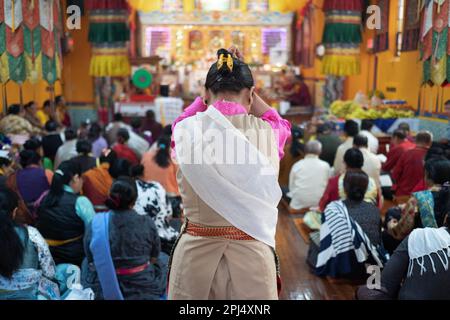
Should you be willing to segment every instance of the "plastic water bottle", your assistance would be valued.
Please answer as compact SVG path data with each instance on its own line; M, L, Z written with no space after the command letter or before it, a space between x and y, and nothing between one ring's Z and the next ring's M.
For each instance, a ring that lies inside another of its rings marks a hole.
M89 288L85 289L80 285L82 284L74 284L68 295L63 300L80 301L94 300L95 296L93 290Z

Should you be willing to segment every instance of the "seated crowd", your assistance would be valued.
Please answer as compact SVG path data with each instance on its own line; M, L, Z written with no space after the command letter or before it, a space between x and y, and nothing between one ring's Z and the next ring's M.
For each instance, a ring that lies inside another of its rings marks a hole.
M377 155L380 145L373 132L373 123L368 120L362 121L361 126L355 121L347 120L343 128L343 143L334 142L339 138L337 126L331 122L323 122L315 125L308 141L294 133L290 151L294 153L301 149L291 147L301 145L302 155L291 164L289 181L280 181L284 195L284 203L291 213L303 214L303 222L310 230L310 244L307 262L314 274L332 279L345 279L361 285L356 294L357 299L448 299L450 292L447 288L441 288L441 283L450 279L448 264L450 253L450 162L448 141L433 142L434 138L430 132L422 131L413 136L407 123L401 123L394 131L385 155ZM373 274L371 270L381 270L379 277L381 281L378 286L363 285Z
M114 120L104 128L96 123L84 123L79 130L73 128L62 97L57 97L55 109L47 100L40 111L33 101L23 107L12 105L0 123L0 266L0 299L70 299L77 287L90 289L95 299L165 299L170 255L180 233L182 217L182 204L177 182L177 165L171 157L171 127L157 123L153 112L148 112L143 122L133 120L130 127L119 113L114 116ZM294 125L292 129L292 140L280 165L280 184L290 213L301 213L311 232L307 262L314 274L321 277L342 278L363 283L369 278L368 265L382 269L379 286L361 286L356 293L357 299L444 299L450 296L450 289L440 284L450 280L448 261L450 254L450 161L448 141L436 142L430 132L422 131L413 136L405 122L394 131L386 156L378 156L381 146L373 132L374 124L367 120L360 124L348 119L343 128L343 140L338 133L337 126L330 122L320 123L307 133ZM68 286L67 277L78 275Z
M164 128L154 120L154 114L148 113L143 125L133 129L126 124L120 114L116 114L112 123L104 129L98 123L85 123L80 130L72 129L70 115L65 111L63 98L56 99L56 112L47 101L39 112L34 101L27 104L22 112L20 106L14 105L8 109L8 115L0 121L0 256L0 299L58 300L85 297L75 289L90 290L89 299L143 299L156 300L165 299L169 256L181 230L181 199L176 181L177 165L172 161L170 145L172 132L170 126ZM117 283L121 296L115 296L110 283ZM110 250L105 250L105 238Z

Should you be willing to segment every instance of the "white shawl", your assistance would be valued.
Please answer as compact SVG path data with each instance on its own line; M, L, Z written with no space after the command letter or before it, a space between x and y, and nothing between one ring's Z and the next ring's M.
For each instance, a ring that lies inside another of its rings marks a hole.
M275 237L278 214L277 207L282 196L281 190L278 183L278 172L273 167L268 159L221 113L211 105L206 111L195 116L188 118L177 124L174 133L176 148L176 158L181 171L193 189L202 200L231 224L256 239L270 246L275 248ZM243 156L247 160L238 164L234 161L224 163L221 158L232 159Z
M412 277L415 261L421 269L421 276L427 271L425 265L425 257L429 257L434 273L437 272L431 253L436 253L444 268L447 272L449 268L450 246L450 235L446 228L434 229L436 228L425 228L423 229L415 229L410 235L408 241L408 253L410 261L408 271L408 277Z

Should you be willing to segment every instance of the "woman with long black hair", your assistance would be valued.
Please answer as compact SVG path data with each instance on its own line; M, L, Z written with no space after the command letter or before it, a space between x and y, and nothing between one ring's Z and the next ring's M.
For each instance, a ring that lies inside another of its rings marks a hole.
M181 204L181 198L176 178L178 167L171 157L171 135L163 134L157 141L152 149L144 155L141 163L144 167L144 171L141 180L149 183L156 182L162 185L167 194L168 201L171 205L174 217L177 218L181 217L182 213Z
M142 164L144 168L143 180L148 182L153 181L159 182L170 195L179 195L178 186L176 180L176 176L177 166L171 158L171 150L170 146L171 142L171 138L164 135L157 140L156 147L145 154L142 160Z
M291 125L255 93L255 83L250 69L236 48L218 50L217 62L212 65L208 73L205 86L206 92L205 96L196 100L174 124L174 145L177 162L180 168L177 178L181 193L186 221L181 235L172 255L169 285L169 299L181 300L186 299L221 299L254 300L277 299L277 260L274 251L278 209L282 194L278 181L279 161L284 155L284 146L291 133Z
M97 214L87 230L84 242L87 257L86 262L83 266L83 277L84 285L93 289L97 300L159 300L164 295L166 286L166 264L161 264L158 260L160 253L160 239L154 223L151 217L147 215L138 215L134 209L138 194L134 180L128 177L121 177L113 183L106 205L111 210L107 213Z
M80 266L85 256L83 245L83 237L86 229L95 214L94 208L91 202L85 197L79 195L82 189L83 182L80 168L70 161L66 161L61 164L59 168L55 173L50 190L46 196L40 202L36 227L45 238L50 247L51 252L56 263L68 263Z
M39 289L39 284L44 278L51 280L55 278L55 265L46 242L35 228L14 222L19 203L19 198L17 194L10 189L3 187L0 190L0 296L0 300L34 300L38 299ZM51 294L55 295L56 291Z

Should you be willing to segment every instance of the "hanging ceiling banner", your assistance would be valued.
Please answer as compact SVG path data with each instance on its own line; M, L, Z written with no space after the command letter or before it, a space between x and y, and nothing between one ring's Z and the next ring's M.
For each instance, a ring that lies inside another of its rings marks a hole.
M4 0L4 20L7 26L11 28L13 33L20 26L23 20L22 7L22 1L20 0Z
M40 19L40 23L43 28L49 31L53 31L54 25L54 8L53 4L54 0L40 0L39 3Z
M23 7L23 22L25 26L32 30L36 29L40 24L39 11L39 7L35 4L32 3L34 2L30 2L29 4L25 4ZM28 2L30 1L24 0Z
M13 32L11 28L7 27L6 28L6 45L8 53L15 58L19 57L24 51L24 37L23 28L21 27L14 32Z
M86 3L86 8L90 10L107 10L111 9L118 10L122 9L123 10L128 10L129 8L126 1L122 0L87 0ZM151 2L153 1L149 1L147 2Z
M4 15L5 11L4 6L4 1L2 0L0 0L0 24L4 22Z
M59 0L0 0L0 82L5 83L10 80L21 83L27 79L34 83L43 79L52 84L61 77L62 64L60 43L61 33L63 29Z
M5 24L0 22L0 39L6 39L6 26ZM6 41L0 41L0 55L2 55L6 50ZM1 3L1 0L0 1Z

